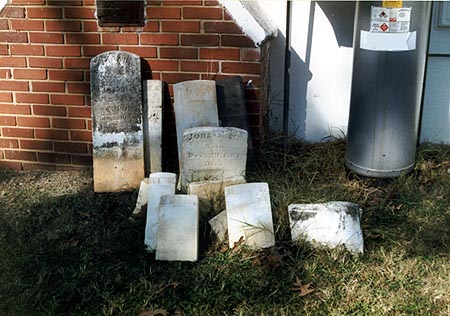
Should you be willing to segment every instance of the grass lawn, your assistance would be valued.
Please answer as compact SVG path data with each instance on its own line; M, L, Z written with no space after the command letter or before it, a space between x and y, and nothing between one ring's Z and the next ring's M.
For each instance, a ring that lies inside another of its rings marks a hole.
M247 182L269 182L277 242L277 246L269 250L254 252L242 246L229 250L214 239L203 217L200 231L201 247L200 259L197 263L159 262L143 249L145 219L129 220L138 192L114 194L93 194L91 173L0 172L0 315L142 315L394 315L450 315L450 146L427 145L419 149L414 172L392 180L380 180L361 178L347 171L344 166L345 143L339 141L325 144L311 145L293 142L286 153L276 139L271 139L257 154L256 168L248 173ZM357 258L343 250L314 249L306 244L290 242L287 208L290 203L315 203L335 200L358 203L363 211L362 221L366 252Z

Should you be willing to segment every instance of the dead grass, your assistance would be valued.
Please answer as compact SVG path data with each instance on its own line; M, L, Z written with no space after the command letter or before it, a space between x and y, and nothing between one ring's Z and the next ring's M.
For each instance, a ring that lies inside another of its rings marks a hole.
M418 150L416 167L412 173L392 180L381 180L361 178L347 171L344 166L345 144L341 141L317 145L291 142L286 152L278 139L272 138L258 152L256 166L248 175L248 181L264 181L269 183L278 243L276 248L257 253L242 246L228 251L211 236L204 219L201 230L202 242L201 259L196 263L158 262L143 248L144 220L128 221L138 192L115 194L93 194L92 179L90 173L0 173L0 276L0 315L141 315L166 311L170 315L431 315L450 315L450 148L446 146L426 145ZM363 210L364 254L356 258L343 250L313 249L307 244L291 243L286 207L291 203L313 203L340 200L358 203ZM311 283L315 291L303 297L293 290L297 278L304 284Z

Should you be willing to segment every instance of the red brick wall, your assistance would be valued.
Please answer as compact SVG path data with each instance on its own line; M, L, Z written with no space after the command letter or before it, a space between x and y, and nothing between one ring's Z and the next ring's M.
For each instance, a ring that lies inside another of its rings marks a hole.
M169 0L147 1L145 27L99 27L95 15L95 0L11 0L0 14L0 169L30 170L34 169L69 170L90 167L92 163L92 148L89 73L90 59L97 54L110 50L121 50L135 53L144 59L144 79L159 79L166 83L167 91L172 95L172 84L182 81L196 79L214 79L226 76L241 75L245 82L252 81L246 92L253 137L257 142L262 132L262 113L259 102L261 81L260 51L249 38L242 34L239 28L217 1L199 0ZM168 97L167 107L171 108L171 99Z

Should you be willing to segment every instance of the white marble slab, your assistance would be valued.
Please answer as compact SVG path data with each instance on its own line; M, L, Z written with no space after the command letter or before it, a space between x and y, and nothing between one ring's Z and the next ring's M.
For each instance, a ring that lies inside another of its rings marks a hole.
M255 249L266 248L275 245L275 240L269 192L269 188L267 183L249 183L231 186L225 188L225 196L227 217L229 241L230 248L243 237L245 244Z
M183 138L181 168L181 189L187 191L188 183L207 180L219 180L241 176L245 176L247 152L247 139L248 135L246 131L238 128L230 127L198 127L196 128L190 128L184 131Z
M148 194L147 213L145 233L145 238L144 242L150 251L157 249L158 216L160 201L163 195L175 195L176 175L173 173L161 172L163 173L152 173L149 177Z
M208 223L209 223L212 229L212 231L216 234L217 238L221 242L225 240L227 231L228 229L227 219L227 215L226 211L222 211L217 215L211 219L210 219Z
M143 93L144 115L147 119L144 123L145 149L146 147L145 156L148 165L146 169L152 173L161 172L162 170L162 134L163 112L163 83L159 80L143 80Z
M149 180L148 178L144 178L141 182L135 208L132 214L133 217L137 217L142 215L145 214L147 208L148 198L148 192Z
M161 198L159 213L159 224L157 238L156 260L179 261L196 261L198 258L198 240L199 218L199 208L197 196L189 195L166 195Z
M363 253L363 237L360 222L361 212L357 204L346 202L330 202L321 204L292 204L288 206L289 218L290 220L292 241L302 239L332 248L342 244L350 251L356 253Z

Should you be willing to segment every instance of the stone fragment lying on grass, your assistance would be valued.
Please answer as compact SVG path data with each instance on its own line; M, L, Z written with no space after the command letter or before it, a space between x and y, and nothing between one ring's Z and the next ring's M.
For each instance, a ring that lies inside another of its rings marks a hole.
M354 253L363 253L363 239L360 222L361 215L361 211L357 205L349 202L330 202L322 204L291 204L288 208L292 239L294 241L301 239L333 248L339 245L343 245L350 251Z
M198 257L198 242L199 214L198 197L193 195L166 195L161 198L159 210L156 256L156 260L181 261L196 261Z
M273 246L275 241L269 191L268 183L248 183L230 186L225 188L225 196L227 217L229 241L229 247L233 248L235 243L243 237L244 244L256 249L265 248Z
M227 215L226 211L223 211L217 215L210 220L209 219L209 223L213 231L216 235L219 241L224 241L226 236L226 233L228 229L227 219Z
M145 178L141 181L138 196L135 208L132 214L130 215L133 217L137 217L144 216L147 208L148 196L148 191L149 179Z
M160 173L154 173L150 174L149 179L148 192L147 215L145 233L145 244L149 250L155 250L157 245L158 217L158 213L161 197L164 195L175 195L176 175L173 173L162 172Z

